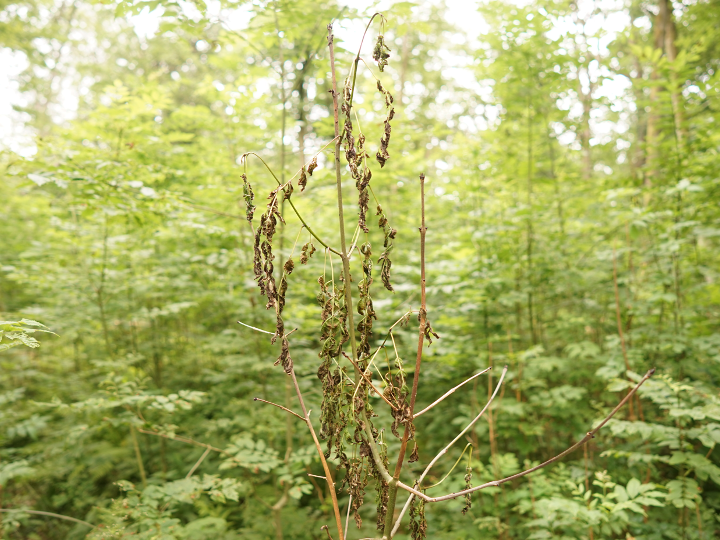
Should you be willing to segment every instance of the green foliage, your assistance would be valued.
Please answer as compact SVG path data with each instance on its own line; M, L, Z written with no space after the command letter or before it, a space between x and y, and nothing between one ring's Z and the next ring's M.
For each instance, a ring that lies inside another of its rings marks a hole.
M380 75L371 60L378 32L369 33L358 75L356 104L371 156L383 135L387 108L371 70L395 98L389 161L372 179L372 193L382 205L379 227L373 205L356 244L374 243L373 350L385 337L383 331L418 303L417 175L427 175L428 305L434 329L443 337L426 350L417 405L422 408L481 368L508 364L507 382L491 418L471 429L473 486L517 472L557 455L604 417L649 367L659 371L587 447L528 477L475 493L464 516L465 499L413 507L414 535L427 528L427 538L580 538L697 539L717 536L720 507L720 403L716 392L720 379L720 216L717 6L708 1L674 6L676 52L655 40L661 2L593 6L591 14L572 3L482 3L487 32L468 37L445 21L443 6L400 1L388 13L379 58L390 62ZM282 369L273 366L282 345L236 321L273 333L277 318L266 310L252 273L254 233L247 221L248 201L261 209L274 183L257 161L241 164L241 151L256 150L286 182L333 138L325 27L333 18L354 29L356 12L331 2L284 1L248 4L242 29L231 22L237 6L164 2L76 3L55 13L40 1L3 5L2 44L28 59L21 81L36 152L30 157L0 153L0 316L0 432L0 509L31 508L75 517L99 525L96 529L43 516L3 512L2 537L11 538L305 539L321 538L332 511L322 469L301 420L251 398L258 397L299 410ZM321 416L318 352L322 350L316 276L342 272L285 205L274 243L276 263L318 250L289 277L283 325L293 333L293 362L316 427ZM488 391L482 376L416 420L418 460L401 477L408 484L483 406ZM304 190L291 199L317 235L336 246L333 155L325 149ZM395 328L395 349L378 355L376 364L410 379L417 335L413 326ZM350 528L350 539L374 536L376 504L370 495L358 509L364 525ZM154 36L138 37L128 16L157 8L160 27ZM347 30L335 25L340 85L356 54L342 49ZM428 485L443 479L462 451L454 447L428 475ZM466 487L461 466L429 495L439 495ZM77 114L58 113L67 105L60 88L77 88ZM377 258L392 248L392 287L378 286L387 264ZM380 398L370 397L379 425L393 420ZM632 21L616 33L584 22L615 21ZM363 280L363 255L352 260L353 286ZM391 463L400 444L384 433ZM324 300L342 304L337 281ZM397 538L410 538L407 514ZM345 489L338 493L342 510L350 503Z
M36 348L40 346L40 343L30 335L36 332L49 332L44 325L35 321L23 318L21 321L0 321L0 352L19 345L24 345L31 348Z

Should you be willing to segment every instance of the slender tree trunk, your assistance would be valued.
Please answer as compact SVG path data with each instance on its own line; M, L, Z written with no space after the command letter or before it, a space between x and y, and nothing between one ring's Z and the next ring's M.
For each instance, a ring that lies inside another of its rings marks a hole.
M663 88L659 82L662 76L658 66L654 66L650 77L655 82L651 88L650 95L650 112L648 117L646 137L648 170L645 179L645 189L651 189L653 180L658 177L660 170L661 153L660 146L662 138L660 125L661 109L661 101ZM676 58L675 37L675 26L672 17L672 7L669 0L658 0L658 13L653 22L654 47L662 52L672 62ZM673 97L673 102L679 101L679 97ZM647 192L645 198L647 204L649 195ZM678 112L679 107L672 107ZM682 120L678 125L682 125Z
M532 224L533 184L533 139L532 126L533 128L532 115L533 110L532 103L532 96L529 92L527 104L527 127L528 131L527 148L527 195L528 217L526 221L526 245L528 292L527 297L528 317L531 339L534 346L537 342L537 334L536 334L533 297L534 289L533 270L533 228Z
M307 131L305 107L306 94L304 69L296 75L300 77L298 87L298 114L299 132L298 136L299 154L300 168L305 167L305 140L307 135ZM310 60L305 61L310 63Z
M401 62L399 76L399 89L397 93L397 99L396 103L402 106L404 94L404 87L406 80L406 76L408 67L410 51L410 34L408 30L403 37L402 45Z
M583 108L581 127L582 159L582 173L583 179L587 180L591 178L593 169L592 158L592 153L590 143L591 136L590 121L590 116L592 105L592 87L586 92L580 88L581 99ZM590 81L590 76L589 69L585 68L585 73Z

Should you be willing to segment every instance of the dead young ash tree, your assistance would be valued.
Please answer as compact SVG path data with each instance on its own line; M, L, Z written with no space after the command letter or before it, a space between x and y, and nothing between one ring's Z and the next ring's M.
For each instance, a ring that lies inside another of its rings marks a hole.
M329 240L320 238L298 211L293 201L297 189L304 190L317 165L317 155L288 181L282 182L260 155L251 152L243 155L244 164L252 156L259 158L278 185L269 194L264 212L256 220L253 189L245 173L243 177L247 217L254 234L254 274L262 295L267 299L267 308L275 311L276 327L270 341L281 344L277 362L291 380L302 412L297 414L286 407L265 401L294 415L306 424L323 467L333 509L337 539L346 539L351 513L358 529L362 522L359 512L371 482L376 491L378 535L384 540L388 540L396 534L406 513L410 510L410 531L413 539L426 538L425 505L464 496L469 509L472 493L517 479L555 462L588 442L632 397L654 371L650 370L613 410L578 442L552 459L514 475L473 487L469 468L466 475L466 489L437 497L427 497L423 483L432 466L482 418L498 394L507 372L507 366L503 369L495 388L481 412L445 447L431 460L417 479L402 482L403 467L418 460L417 444L408 452L409 443L416 438L414 419L430 410L466 383L490 369L484 370L449 391L422 411L414 412L425 343L439 337L431 327L426 302L425 240L427 231L425 217L425 175L419 174L420 208L420 303L417 309L405 313L384 333L385 339L378 347L373 346L373 323L377 318L371 293L374 265L379 265L381 285L393 292L391 278L392 254L397 232L390 224L380 204L376 204L377 225L385 237L379 257L374 261L371 241L361 242L362 235L369 232L372 159L353 106L358 71L362 59L358 51L341 91L337 87L332 25L328 25L327 38L331 72L335 137L320 152L334 143L334 165L336 180L339 248L331 247ZM295 264L291 255L278 270L274 268L274 239L279 223L285 224L281 209L285 200L314 239L302 247L301 263L305 265L316 250L315 241L321 245L327 257L340 259L342 271L339 276L319 276L317 298L322 308L318 376L322 389L320 429L316 431L297 380L290 347L290 332L286 332L283 319L289 280ZM393 331L398 325L407 324L412 314L417 314L418 338L414 372L411 384L407 379L402 360L398 356L378 387L373 381L374 360L390 338L394 342ZM358 223L349 245L345 228L342 177L344 168L348 169L358 191ZM392 95L376 77L378 91L387 109L383 132L374 158L381 168L388 162L393 120L395 112ZM382 429L372 420L377 417L369 400L373 393L382 399L381 406L389 407L393 421ZM391 52L380 33L372 54L381 73L387 65ZM384 438L387 431L401 441L397 456L390 456ZM354 293L350 263L361 266L361 278ZM342 491L348 495L347 511L344 517L337 498ZM363 36L363 42L373 21L378 18L384 31L385 17L377 12L369 21ZM400 511L396 511L399 491L407 492L408 497ZM336 470L334 476L329 464L332 459ZM323 526L328 537L332 538L329 527Z

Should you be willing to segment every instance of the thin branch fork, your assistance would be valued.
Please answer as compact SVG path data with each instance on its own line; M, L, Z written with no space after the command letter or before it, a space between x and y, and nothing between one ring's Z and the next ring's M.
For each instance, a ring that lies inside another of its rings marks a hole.
M427 466L415 484L416 487L420 487L424 479L436 462L449 451L449 449L473 427L490 407L502 386L506 374L509 367L505 365L494 391L481 411L450 443L439 452ZM420 493L412 490L411 494L403 507L389 536L390 539L397 533L402 519L405 513L409 507L415 494ZM398 481L398 486L407 489L405 485Z
M413 420L428 411L441 402L460 388L467 383L473 380L479 376L491 370L492 366L481 371L467 379L465 381L451 389L438 399L427 407L414 415Z
M253 398L254 401L258 401L272 405L289 413L295 416L304 422L306 422L306 419L305 419L301 416L293 411L283 406L270 401L265 400L257 397Z
M623 399L595 428L590 431L578 442L556 456L543 463L524 471L502 479L489 482L480 486L439 497L429 497L423 493L415 489L400 482L397 483L399 487L421 498L427 502L438 502L453 499L489 487L494 487L529 474L561 459L594 438L596 433L627 403L642 385L648 379L655 373L655 367L646 373L640 381Z

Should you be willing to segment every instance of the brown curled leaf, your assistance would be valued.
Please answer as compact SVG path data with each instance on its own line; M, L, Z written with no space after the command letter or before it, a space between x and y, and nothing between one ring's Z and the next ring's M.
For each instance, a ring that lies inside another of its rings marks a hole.
M307 168L307 171L308 175L312 176L315 169L318 167L317 156L315 156L310 163Z
M304 166L301 171L301 173L300 177L298 181L298 186L300 187L300 191L303 192L307 184L307 180L306 169Z

